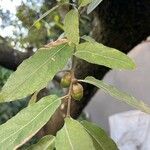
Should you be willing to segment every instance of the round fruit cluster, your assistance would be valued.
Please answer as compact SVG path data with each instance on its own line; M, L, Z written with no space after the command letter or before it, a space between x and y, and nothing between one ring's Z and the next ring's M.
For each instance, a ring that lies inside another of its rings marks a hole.
M71 90L71 94L72 98L76 100L80 100L83 96L83 88L81 84L77 82L74 82L73 83L74 78L73 80L70 72L68 72L62 77L61 82L62 83L60 83L62 87L66 88L70 87L71 82L73 82L72 84Z

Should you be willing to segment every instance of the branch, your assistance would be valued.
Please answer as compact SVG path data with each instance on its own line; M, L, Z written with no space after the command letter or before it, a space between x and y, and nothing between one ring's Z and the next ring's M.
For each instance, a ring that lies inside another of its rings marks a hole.
M14 49L9 46L8 45L8 44L5 39L0 36L0 65L8 69L12 70L16 70L16 69L22 61L31 56L33 53L32 51L22 52Z
M108 46L116 48L126 53L130 51L133 47L150 35L149 24L149 17L150 11L149 9L150 5L149 1L145 0L141 1L142 0L125 0L127 1L118 0L114 1L110 0L103 0L103 1L96 11L95 11L93 27L93 36L97 41L102 43ZM0 44L0 59L0 64L8 68L15 70L18 65L25 59L30 56L29 54L23 53L10 48L5 45ZM84 79L87 75L93 76L98 79L102 79L109 70L108 68L101 66L93 65L81 60L77 59L75 67L75 75L77 78ZM47 134L53 134L55 135L58 130L63 126L64 120L64 114L66 114L66 101L64 100L61 105L47 124L43 129L40 136ZM88 84L83 84L84 90L84 97L80 102L76 101L72 101L71 106L71 117L77 118L98 89L93 86ZM138 3L138 5L135 4ZM11 50L9 51L6 50Z
M95 40L107 46L113 47L120 50L125 53L128 53L132 48L145 39L150 35L149 24L148 19L149 21L149 15L145 15L150 13L149 9L150 5L149 1L145 0L142 1L138 0L132 0L132 4L130 0L123 1L121 0L111 1L113 0L104 0L99 6L94 13L93 28L93 36ZM78 59L77 58L75 68L75 74L76 78L84 79L87 76L93 76L98 79L102 79L109 70L110 69L103 66L94 65ZM64 120L64 114L66 114L66 110L67 106L66 101L63 101L60 107L55 113L51 119L48 123L43 129L43 134L51 134L55 135L58 130L63 126ZM71 105L71 115L73 118L77 118L96 92L98 90L94 86L87 84L83 84L84 90L84 97L80 102L72 100ZM134 4L139 3L138 6ZM143 8L145 8L143 12Z

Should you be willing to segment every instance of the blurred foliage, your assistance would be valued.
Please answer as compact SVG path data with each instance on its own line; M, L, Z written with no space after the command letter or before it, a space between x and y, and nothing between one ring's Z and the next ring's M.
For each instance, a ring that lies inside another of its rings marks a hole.
M2 21L0 28L5 28L9 26L13 26L14 27L13 32L13 36L11 37L7 37L12 46L17 48L18 49L22 50L23 49L27 51L28 47L32 47L36 49L42 46L50 41L55 40L63 33L63 20L65 13L65 11L69 9L69 5L63 6L61 8L57 9L43 19L39 22L37 22L31 29L31 27L35 21L39 18L46 12L54 6L57 5L57 1L63 2L61 1L63 0L38 0L22 0L22 4L17 7L16 15L11 14L9 10L5 10L5 12L0 6L0 14ZM81 27L81 35L87 34L88 35L91 30L91 18L86 15L86 11L82 11L82 16L80 20L81 24L80 29Z

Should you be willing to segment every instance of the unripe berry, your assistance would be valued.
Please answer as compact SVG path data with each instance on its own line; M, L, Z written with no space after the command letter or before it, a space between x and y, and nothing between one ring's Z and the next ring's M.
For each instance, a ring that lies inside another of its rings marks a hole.
M62 87L66 88L70 86L71 80L71 73L69 72L67 73L62 77L61 82L62 83L60 83Z
M78 83L74 83L72 87L71 95L73 99L78 100L80 100L83 96L83 89L82 85Z

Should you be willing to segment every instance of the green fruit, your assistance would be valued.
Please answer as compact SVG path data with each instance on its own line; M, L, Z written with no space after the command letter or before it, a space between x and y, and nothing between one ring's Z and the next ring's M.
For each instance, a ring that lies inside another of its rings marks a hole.
M60 83L62 87L66 88L70 86L71 80L71 73L69 72L67 73L62 77L61 82L62 83Z
M73 83L71 94L72 98L76 100L80 100L83 96L83 88L81 84L77 83L75 83L74 85Z

